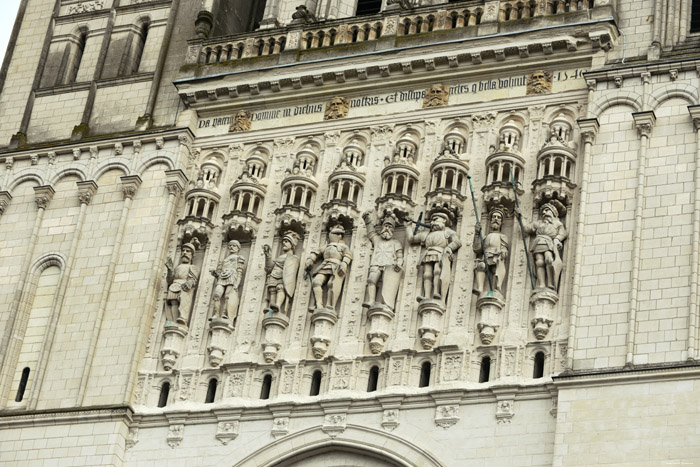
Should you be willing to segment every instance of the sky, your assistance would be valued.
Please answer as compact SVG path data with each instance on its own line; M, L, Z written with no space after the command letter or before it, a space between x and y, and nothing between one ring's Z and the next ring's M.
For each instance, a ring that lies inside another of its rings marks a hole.
M20 0L0 0L0 57L4 58L7 46L17 13L20 2ZM0 58L0 64L2 61Z

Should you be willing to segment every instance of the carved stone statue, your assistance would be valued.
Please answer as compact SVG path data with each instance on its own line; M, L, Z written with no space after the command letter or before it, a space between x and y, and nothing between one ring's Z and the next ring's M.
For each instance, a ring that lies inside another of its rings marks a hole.
M170 257L166 263L168 288L166 298L166 309L169 320L174 320L179 324L186 325L188 316L191 309L193 296L198 282L200 271L198 267L192 263L196 248L192 243L187 243L182 246L182 252L179 265L173 269L173 262Z
M236 240L232 240L228 242L228 248L229 254L218 264L216 269L209 271L217 280L212 299L214 303L213 308L213 317L226 319L232 318L235 325L239 303L239 293L238 291L246 264L245 259L239 254L241 247L240 243ZM222 299L226 297L226 306L222 317L221 312Z
M367 281L366 300L363 306L369 308L378 302L386 305L393 311L400 282L404 260L402 243L398 240L393 238L397 219L393 214L386 214L381 223L381 230L377 234L376 227L372 225L371 218L372 211L361 214L366 225L368 237L374 248L370 261L370 267ZM381 279L382 285L380 291L378 284Z
M431 216L431 231L423 231L416 234L409 228L407 230L409 243L420 244L424 247L420 260L423 282L422 295L417 297L418 302L429 299L445 300L450 286L452 264L454 253L461 247L461 243L455 231L447 228L450 218L446 212L436 211Z
M322 251L319 250L312 252L305 265L306 271L310 273L311 268L320 258L321 264L313 274L312 284L314 304L309 306L310 311L320 307L335 310L348 268L352 261L352 255L348 246L344 243L343 236L345 231L342 225L336 225L330 228L328 235L328 242ZM326 300L324 300L324 288Z
M267 244L263 248L265 259L265 271L267 272L266 287L266 299L267 305L263 311L270 311L289 313L288 306L295 293L296 281L300 262L298 257L294 254L294 250L299 241L299 236L295 231L290 231L283 234L282 241L282 254L273 260L271 253L271 249Z
M560 253L563 248L563 242L567 237L567 232L559 217L565 213L565 207L559 201L553 200L540 206L540 220L529 223L523 220L523 226L525 233L535 237L530 243L530 251L533 255L536 271L536 288L547 288L557 290L560 275L563 265ZM520 212L516 210L516 215L521 216Z
M475 226L475 232L472 246L473 250L479 258L476 267L476 280L474 291L480 294L486 290L487 269L490 276L493 291L498 293L502 296L504 295L503 284L506 274L506 264L509 253L509 243L506 235L501 233L502 224L505 216L505 211L500 208L495 208L490 211L490 233L483 238L483 243L484 252L480 238L481 226L478 222Z

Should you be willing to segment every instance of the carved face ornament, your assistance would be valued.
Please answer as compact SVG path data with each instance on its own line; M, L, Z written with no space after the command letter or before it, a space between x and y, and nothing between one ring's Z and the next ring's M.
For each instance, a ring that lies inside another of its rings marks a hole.
M229 252L232 254L237 254L240 250L241 247L239 242L235 240L232 240L228 245Z
M181 263L187 264L191 263L193 255L193 251L189 248L182 248Z
M494 231L500 231L502 224L502 216L499 212L494 212L491 217L491 229Z
M380 235L383 239L388 240L392 238L394 233L394 226L390 223L387 222L382 225L382 229L381 230Z
M443 216L439 216L437 215L432 217L431 222L431 230L436 231L444 230L446 225L446 220Z

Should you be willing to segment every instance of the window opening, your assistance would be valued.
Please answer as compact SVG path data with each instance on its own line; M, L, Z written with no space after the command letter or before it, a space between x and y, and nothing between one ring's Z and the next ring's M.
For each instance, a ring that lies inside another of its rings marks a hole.
M159 398L158 407L161 408L166 406L167 405L170 388L170 383L166 381L162 384Z
M320 390L322 378L322 374L320 370L316 370L313 374L312 378L310 394L311 396L315 396L320 394Z
M481 362L479 380L480 383L488 382L490 374L491 358L487 356L482 358Z
M534 359L533 379L542 378L544 375L544 370L545 356L544 352L536 352Z
M358 0L356 12L356 16L373 14L381 12L381 7L382 1L380 0Z
M430 382L431 370L431 362L427 361L421 365L421 370L419 383L419 387L425 387L429 386Z
M15 402L20 402L23 400L30 372L30 367L25 367L22 372L22 375L20 381L15 399Z
M264 376L260 395L260 399L265 400L269 399L270 398L270 394L272 382L272 376L269 374Z
M690 29L690 33L700 32L700 0L692 0L691 20Z
M216 378L212 378L209 382L208 384L207 395L206 393L205 403L213 403L215 399L218 380Z
M379 373L379 368L376 366L374 366L370 369L368 383L367 392L373 392L377 390L378 381Z
M130 74L138 73L140 68L144 50L149 30L149 23L144 23L141 28L141 30L138 34L136 41L133 61L133 65Z

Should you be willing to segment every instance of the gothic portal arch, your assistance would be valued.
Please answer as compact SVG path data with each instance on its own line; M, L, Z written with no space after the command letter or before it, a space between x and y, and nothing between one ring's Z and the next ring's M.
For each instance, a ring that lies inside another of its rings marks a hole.
M259 449L233 466L238 467L324 467L339 465L348 466L358 465L364 467L444 467L443 463L426 450L411 442L386 432L358 425L347 425L344 431L332 437L318 426L290 434Z

